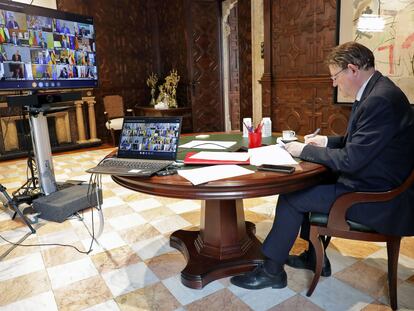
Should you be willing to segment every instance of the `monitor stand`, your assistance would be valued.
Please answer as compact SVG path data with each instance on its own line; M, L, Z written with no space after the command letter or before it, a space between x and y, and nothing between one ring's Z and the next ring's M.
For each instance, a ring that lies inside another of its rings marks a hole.
M25 95L7 96L7 102L10 107L24 107L29 115L29 120L34 156L37 168L38 179L41 193L47 195L57 191L58 189L54 174L50 140L46 115L55 112L67 110L71 106L63 106L66 102L80 99L82 95L78 92L60 93L39 93L36 91L32 91Z
M51 149L48 127L47 123L46 112L50 112L51 107L43 107L39 108L27 106L29 114L29 119L33 148L38 175L39 183L41 191L44 195L48 195L58 190L54 173Z

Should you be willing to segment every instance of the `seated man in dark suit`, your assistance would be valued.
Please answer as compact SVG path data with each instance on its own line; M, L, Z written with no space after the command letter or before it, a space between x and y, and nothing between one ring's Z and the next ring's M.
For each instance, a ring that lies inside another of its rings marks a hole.
M7 21L6 27L10 29L19 29L19 24L15 21L15 17L12 15L10 15L9 18L8 23Z
M368 48L355 42L348 42L333 49L327 60L333 84L344 95L355 99L349 121L346 135L339 137L315 136L309 135L305 136L305 143L293 142L286 144L286 149L295 157L325 165L337 173L338 177L334 183L320 185L292 193L279 196L273 227L264 241L262 250L266 258L264 263L248 274L232 277L231 282L238 286L251 289L258 289L267 287L282 288L287 285L287 277L284 268L284 264L301 269L315 270L315 255L312 247L298 256L288 255L300 229L300 236L309 242L309 212L328 214L331 206L338 196L347 192L362 191L386 191L397 187L405 181L414 167L414 114L406 95L390 80L374 69L374 55ZM410 189L389 202L357 204L350 208L347 218L368 226L380 233L392 235L405 236L414 234L414 209L411 205L414 200L414 189ZM322 276L331 276L331 270L328 258L325 255Z
M19 50L16 50L15 54L12 55L12 61L20 62L22 61L21 56L19 53Z

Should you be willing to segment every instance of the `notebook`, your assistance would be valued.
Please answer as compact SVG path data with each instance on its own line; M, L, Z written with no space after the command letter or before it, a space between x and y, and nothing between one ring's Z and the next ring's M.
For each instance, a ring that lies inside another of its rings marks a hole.
M175 162L177 154L180 133L182 121L182 117L124 117L124 120L119 140L118 151L116 157L107 158L101 161L97 166L87 170L88 173L119 175L122 176L150 176Z

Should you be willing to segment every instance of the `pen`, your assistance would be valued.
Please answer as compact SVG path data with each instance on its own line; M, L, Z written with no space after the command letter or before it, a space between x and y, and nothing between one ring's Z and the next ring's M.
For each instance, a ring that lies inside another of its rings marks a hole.
M257 132L261 132L263 125L262 121L256 128L254 132L257 133Z
M320 133L320 128L318 128L311 134L307 135L307 138L312 138L318 135L319 131Z
M281 140L283 139L277 139L277 144L278 144L283 148L285 148L286 144Z
M244 125L248 131L248 132L252 132L252 127L245 125L247 124L243 121L242 121Z

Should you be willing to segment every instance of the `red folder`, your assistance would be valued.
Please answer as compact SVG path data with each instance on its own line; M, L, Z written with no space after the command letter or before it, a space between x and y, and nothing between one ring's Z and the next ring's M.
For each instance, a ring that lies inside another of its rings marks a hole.
M225 160L218 160L204 159L192 158L190 157L198 152L188 152L185 157L184 159L184 163L186 164L195 165L211 165L228 164L232 164L249 165L250 163L249 158L245 161Z

